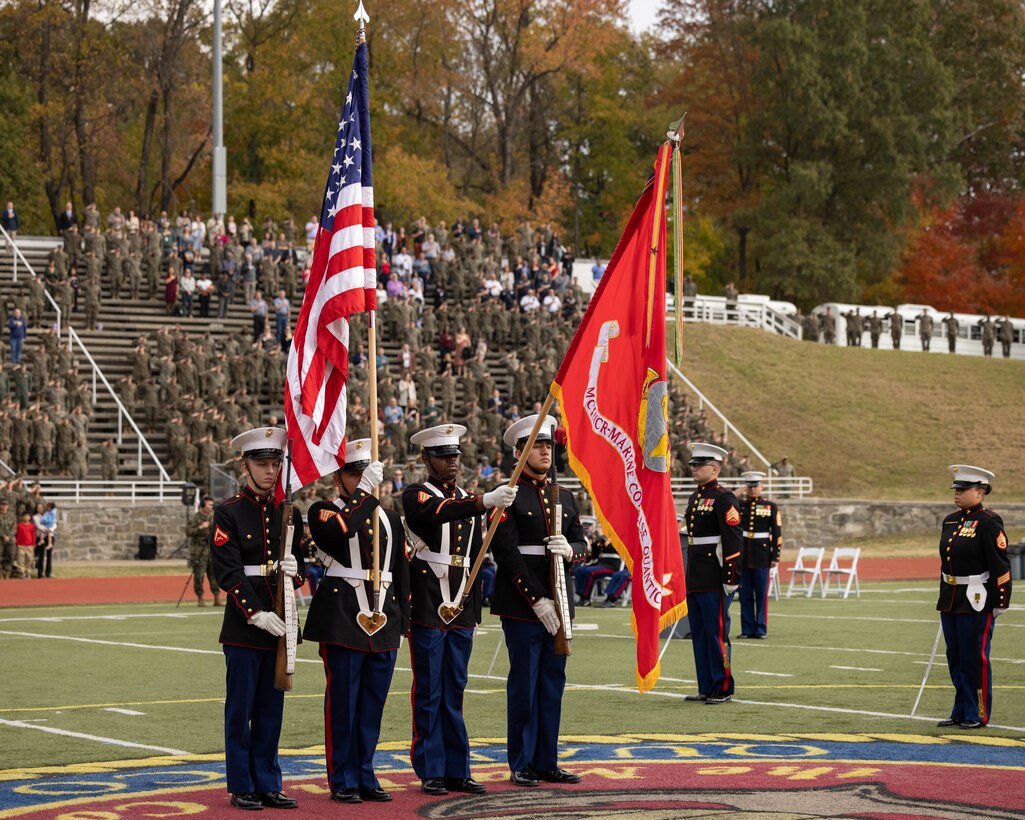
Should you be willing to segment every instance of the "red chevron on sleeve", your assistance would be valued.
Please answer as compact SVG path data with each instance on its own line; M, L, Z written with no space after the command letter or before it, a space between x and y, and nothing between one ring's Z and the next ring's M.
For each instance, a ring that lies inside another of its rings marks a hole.
M214 532L213 541L216 546L221 546L225 544L229 541L229 535L218 525L217 525Z

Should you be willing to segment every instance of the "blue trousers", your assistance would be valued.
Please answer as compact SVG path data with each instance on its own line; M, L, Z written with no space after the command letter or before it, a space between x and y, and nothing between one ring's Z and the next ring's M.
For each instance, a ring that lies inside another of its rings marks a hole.
M465 778L470 777L469 758L469 742L462 713L463 693L467 683L467 670L472 647L473 631L469 629L435 629L414 624L411 628L409 641L413 673L412 705L413 711L413 732L411 759L415 773L421 780L438 777Z
M612 576L606 588L606 596L609 601L613 602L617 601L631 580L631 572L625 569L615 572Z
M950 718L959 721L980 721L988 724L992 703L992 672L990 660L990 652L995 619L991 612L963 614L940 613L942 629L946 645L946 654L949 672L955 691L955 698Z
M530 768L536 771L550 771L557 768L557 752L562 698L565 686L567 656L555 655L554 638L539 622L501 618L510 662L510 670L507 681L507 750L510 769L517 772Z
M482 586L482 596L485 601L489 601L493 596L496 573L496 568L493 566L482 566L480 575Z
M721 592L688 592L687 597L689 617L699 693L706 695L734 694L734 680L730 668L731 646L729 637L730 625L729 606L733 596L726 596Z
M278 760L278 746L282 722L284 693L274 688L276 652L224 644L223 649L226 661L226 692L224 712L225 747L227 788L232 794L277 792L281 790L282 778Z
M741 574L741 583L739 591L741 610L741 633L748 636L767 635L767 615L769 592L769 578L770 570L766 568L743 568Z
M325 702L326 752L329 781L332 791L351 789L375 789L380 787L373 768L373 759L379 738L382 716L394 669L397 651L364 652L324 643L320 647L320 654L324 663L326 678Z
M594 585L595 581L602 577L608 576L614 573L613 569L603 565L595 564L593 565L582 565L573 570L575 590L581 601L589 599Z

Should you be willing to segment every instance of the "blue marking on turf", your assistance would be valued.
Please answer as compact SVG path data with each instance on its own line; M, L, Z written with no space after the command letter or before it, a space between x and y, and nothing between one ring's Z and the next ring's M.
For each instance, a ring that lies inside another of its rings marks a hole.
M1025 748L976 745L957 741L928 744L875 741L816 741L796 739L783 741L703 740L698 742L632 741L626 739L620 743L563 743L565 763L574 767L590 764L632 765L665 762L685 763L706 762L754 763L763 760L818 763L826 761L917 763L954 763L965 765L1025 768ZM224 785L224 761L171 760L165 765L150 765L104 772L23 774L14 769L6 774L12 779L0 779L0 817L8 810L40 809L64 801L83 801L110 796L125 797L142 792L161 790L173 791ZM282 755L280 761L286 786L292 780L325 779L325 761L321 754ZM374 762L377 774L410 773L408 751L378 751ZM473 746L474 766L507 765L504 745Z

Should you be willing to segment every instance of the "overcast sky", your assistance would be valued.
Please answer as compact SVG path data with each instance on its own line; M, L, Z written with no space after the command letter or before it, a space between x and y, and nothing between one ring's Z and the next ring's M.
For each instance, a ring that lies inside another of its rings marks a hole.
M628 5L630 9L632 19L631 26L634 31L639 32L646 30L655 22L658 10L661 5L661 0L628 0Z

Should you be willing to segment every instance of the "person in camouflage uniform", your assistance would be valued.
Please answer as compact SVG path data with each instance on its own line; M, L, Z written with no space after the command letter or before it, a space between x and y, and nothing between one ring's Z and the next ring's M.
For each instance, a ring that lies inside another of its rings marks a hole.
M197 597L197 606L202 607L206 606L203 583L204 575L207 579L214 598L214 607L224 605L221 591L216 580L210 554L210 529L213 518L214 500L208 496L203 498L199 508L189 521L187 528L187 534L189 541L189 559L192 570L194 592Z
M15 572L17 565L17 550L15 541L18 519L7 498L3 496L0 500L0 579L7 579L16 577Z

